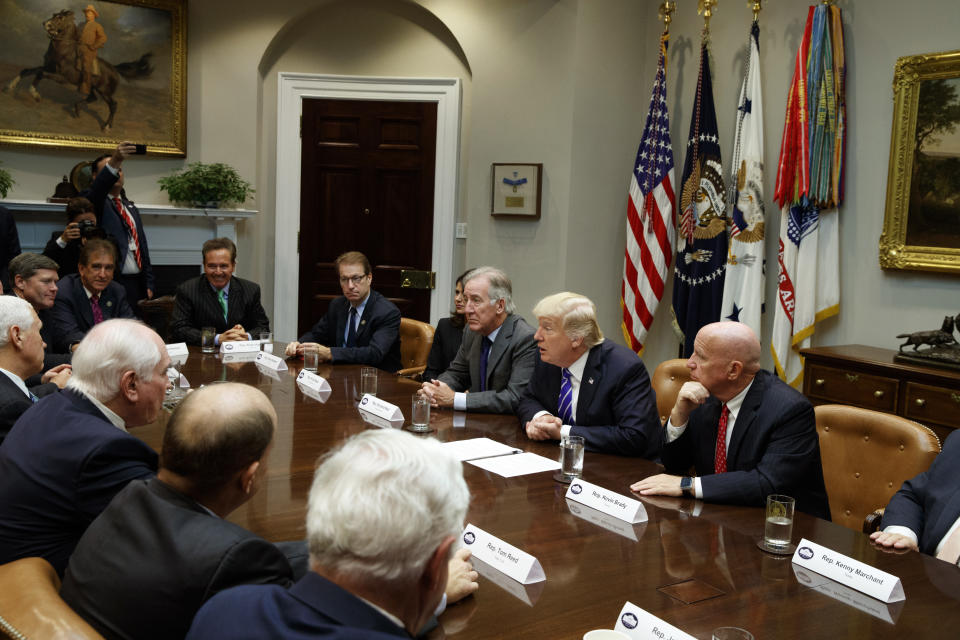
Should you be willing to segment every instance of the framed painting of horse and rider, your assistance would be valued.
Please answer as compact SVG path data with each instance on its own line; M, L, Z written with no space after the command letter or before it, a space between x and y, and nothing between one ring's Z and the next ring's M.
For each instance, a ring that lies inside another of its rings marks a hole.
M86 149L112 149L118 139L147 144L148 153L169 156L186 156L186 0L41 0L0 0L0 15L4 16L4 35L0 40L0 144Z

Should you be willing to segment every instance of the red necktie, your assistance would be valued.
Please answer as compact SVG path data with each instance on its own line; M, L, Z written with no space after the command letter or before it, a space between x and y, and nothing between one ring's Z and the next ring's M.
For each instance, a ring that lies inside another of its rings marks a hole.
M120 197L115 197L114 202L117 210L135 244L135 257L138 268L142 268L141 250L138 235L135 224L131 216L123 205Z
M723 404L718 426L715 456L715 473L724 473L727 471L726 448L726 437L729 414L729 410L726 404Z
M101 323L104 319L103 315L102 310L99 304L99 295L92 295L90 299L91 308L94 322L95 325Z

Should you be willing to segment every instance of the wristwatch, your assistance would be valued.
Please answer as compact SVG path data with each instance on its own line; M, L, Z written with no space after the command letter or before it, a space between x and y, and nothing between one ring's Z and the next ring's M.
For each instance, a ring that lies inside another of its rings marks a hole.
M694 484L693 478L689 477L682 477L680 486L683 496L692 498L695 497Z

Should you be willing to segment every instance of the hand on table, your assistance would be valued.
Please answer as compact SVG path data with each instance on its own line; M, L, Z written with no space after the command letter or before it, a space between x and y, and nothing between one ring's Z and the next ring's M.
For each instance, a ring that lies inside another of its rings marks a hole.
M543 414L526 423L525 430L528 437L532 440L559 440L561 436L562 419L548 414Z
M432 407L452 407L454 402L454 391L444 382L437 380L422 383L421 388L417 393L428 398Z
M248 339L248 335L244 328L239 323L221 334L219 339L220 343L234 341L244 341Z
M472 594L479 589L478 575L469 561L471 554L470 550L464 548L457 551L448 563L448 579L445 591L448 605L452 604Z
M908 551L918 551L918 545L914 540L907 536L896 533L886 533L878 531L871 534L870 537L872 543L883 550L898 553L905 553Z
M657 474L643 479L630 485L631 490L642 495L656 495L677 497L682 496L682 491L680 486L681 480L680 476L665 474Z

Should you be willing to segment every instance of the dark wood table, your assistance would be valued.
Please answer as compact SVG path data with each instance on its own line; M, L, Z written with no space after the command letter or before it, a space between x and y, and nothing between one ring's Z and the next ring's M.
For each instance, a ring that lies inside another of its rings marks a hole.
M649 521L632 526L616 521L596 524L585 509L564 499L566 487L553 481L551 471L507 479L465 463L463 470L473 496L467 521L539 558L547 581L524 587L505 578L509 591L482 576L479 593L445 611L435 637L471 638L580 638L588 629L613 627L624 603L628 600L698 638L709 638L711 629L724 625L744 626L759 639L824 638L957 638L960 627L960 568L917 553L898 555L877 551L862 534L804 514L796 515L794 542L802 536L902 578L906 601L889 605L865 596L851 596L873 610L873 615L804 585L789 559L774 557L755 548L764 531L762 509L703 504L687 499L645 499ZM330 381L333 391L326 404L305 396L294 383L301 363L290 360L290 370L273 377L252 363L223 364L217 356L192 353L183 370L193 386L217 380L244 382L262 389L276 405L280 424L269 460L268 478L261 490L229 519L273 541L303 538L306 499L317 458L342 440L367 428L356 410L355 390L359 385L359 366L321 366L319 373ZM432 435L443 441L485 436L547 457L556 457L556 444L529 442L513 416L463 414L445 410L431 412ZM586 453L583 479L630 496L628 484L660 469L656 464L641 459ZM378 396L399 406L407 418L416 384L381 371ZM155 424L132 431L158 449L167 414ZM677 598L662 591L673 585Z

